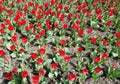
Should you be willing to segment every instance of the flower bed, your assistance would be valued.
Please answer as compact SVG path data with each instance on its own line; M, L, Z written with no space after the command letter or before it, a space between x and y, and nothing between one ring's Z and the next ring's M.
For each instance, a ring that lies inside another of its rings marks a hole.
M36 0L32 1L28 0L1 0L0 3L0 70L2 73L2 84L84 84L92 83L99 84L110 84L108 83L115 84L120 83L119 79L120 77L120 0L44 0Z

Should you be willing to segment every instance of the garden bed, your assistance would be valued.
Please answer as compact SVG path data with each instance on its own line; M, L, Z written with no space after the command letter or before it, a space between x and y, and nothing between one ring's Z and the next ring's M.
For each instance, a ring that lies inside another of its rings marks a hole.
M26 0L18 0L14 1L10 0L2 0L0 3L0 84L119 84L120 82L120 1L118 0L59 0L36 0L32 1Z

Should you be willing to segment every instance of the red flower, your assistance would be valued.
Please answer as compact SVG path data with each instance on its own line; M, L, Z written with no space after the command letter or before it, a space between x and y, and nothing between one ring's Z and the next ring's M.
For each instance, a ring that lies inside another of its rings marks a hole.
M33 28L34 26L33 22L32 24L31 22L29 25L29 28Z
M13 52L16 48L16 46L15 45L11 45L10 48Z
M65 55L65 51L63 50L59 50L59 54L60 56L64 56Z
M23 37L22 40L23 45L24 44L28 42L28 38L27 37Z
M93 37L92 39L91 37L91 43L96 43L97 41L97 39Z
M42 55L46 54L45 53L45 49L41 48L40 47L39 53Z
M79 12L78 14L77 12L75 15L75 18L79 18L80 16Z
M32 78L32 80L33 84L39 84L39 76L38 75L34 75Z
M108 43L109 42L105 39L102 41L103 45L107 45Z
M71 56L65 56L64 59L65 62L69 62L71 58L69 57Z
M8 27L9 31L13 31L14 30L14 26L10 25Z
M31 57L34 61L36 59L37 55L36 53L31 53Z
M61 12L57 12L56 15L58 18L60 16Z
M102 13L102 9L98 9L95 11L97 15L101 15Z
M46 23L47 25L50 24L50 20L48 19L46 19Z
M53 5L55 2L55 0L50 0L50 3Z
M37 34L35 37L35 39L40 39L41 38L40 34Z
M93 30L94 29L90 28L87 30L88 34L91 34Z
M25 30L28 31L31 29L27 26L25 26Z
M106 24L107 26L111 26L112 25L112 21L107 21Z
M18 72L18 68L13 68L13 72L16 73Z
M59 21L64 21L64 14L63 14L59 17Z
M82 21L78 19L77 21L76 19L76 24L80 24L81 22Z
M52 63L51 65L53 69L56 69L58 66L58 64L56 63Z
M58 28L58 24L56 23L54 23L54 28Z
M83 36L84 32L84 30L79 30L78 34L79 36Z
M95 69L96 74L97 73L99 73L103 70L99 67Z
M14 42L18 41L17 40L17 39L16 35L15 35L11 37L11 40Z
M93 3L93 7L96 8L97 6L97 4L95 3Z
M113 64L112 67L113 68L117 68L117 64Z
M2 5L0 5L0 15L2 13L3 9Z
M68 78L70 82L71 81L72 82L76 80L76 75L72 73L70 73Z
M24 25L26 24L26 20L21 20L21 24Z
M120 32L116 32L115 35L117 38L120 38Z
M63 45L67 44L66 43L66 40L61 40L60 44Z
M98 56L94 57L94 61L95 63L99 63L100 62L100 58L101 57Z
M45 73L46 72L42 69L39 70L39 75L42 75L42 77Z
M22 53L24 52L24 49L22 48L20 48L19 52Z
M6 78L7 80L11 80L12 78L13 77L11 72L7 73L6 74Z
M116 41L116 46L120 47L120 41L118 41L117 43Z
M64 11L67 11L68 10L68 6L65 6L64 9Z
M87 6L87 3L85 2L84 2L80 5L84 8L88 7Z
M67 29L68 28L68 24L66 23L64 23L63 26L64 29Z
M9 19L5 19L5 23L9 25L11 24L10 20Z
M102 57L103 59L107 59L108 58L108 54L104 53L103 52Z
M6 10L6 13L11 16L13 14L11 10Z
M9 61L9 59L8 58L4 58L4 63L6 63L6 65Z
M77 52L81 53L83 49L81 48L83 47L79 47L77 50Z
M26 71L22 71L21 76L22 78L26 78L28 76L28 72Z
M102 16L100 15L97 16L98 20L102 20Z
M79 6L77 7L77 11L81 11L81 8L83 7Z
M5 55L5 51L4 50L0 50L0 57Z
M48 24L47 26L46 24L46 28L49 30L52 30L52 26Z
M45 2L44 5L46 8L49 6L48 2Z
M0 44L3 44L3 41L4 40L0 39Z
M42 58L38 58L37 63L39 65L43 64L44 60Z
M4 29L4 28L7 26L3 23L2 22L0 26Z
M67 19L71 19L72 17L72 13L69 13L67 17L69 18Z
M55 54L58 50L56 49L58 48L55 48L53 50Z
M89 10L87 13L88 18L89 17L91 16L91 12Z
M83 10L82 8L82 13L87 13L87 9L85 7Z
M84 68L81 70L83 74L87 74L88 73L88 69Z
M0 34L4 34L4 30L2 29L0 29Z
M28 2L28 6L32 6L33 4L33 2Z
M45 30L41 30L40 34L43 36L44 34L45 36Z

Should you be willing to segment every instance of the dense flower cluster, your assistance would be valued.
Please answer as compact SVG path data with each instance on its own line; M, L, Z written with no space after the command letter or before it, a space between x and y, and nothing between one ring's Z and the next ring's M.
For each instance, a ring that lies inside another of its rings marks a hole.
M0 0L0 65L4 66L4 71L6 79L12 84L47 84L51 83L62 84L80 84L90 77L95 80L100 77L120 78L120 70L118 67L117 63L108 64L109 59L117 58L118 60L120 57L120 0L46 0L4 0Z

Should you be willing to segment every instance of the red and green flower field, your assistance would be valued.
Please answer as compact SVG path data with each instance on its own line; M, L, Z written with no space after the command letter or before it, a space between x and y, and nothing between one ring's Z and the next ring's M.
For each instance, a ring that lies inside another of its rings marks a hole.
M120 84L120 0L0 0L0 84Z

